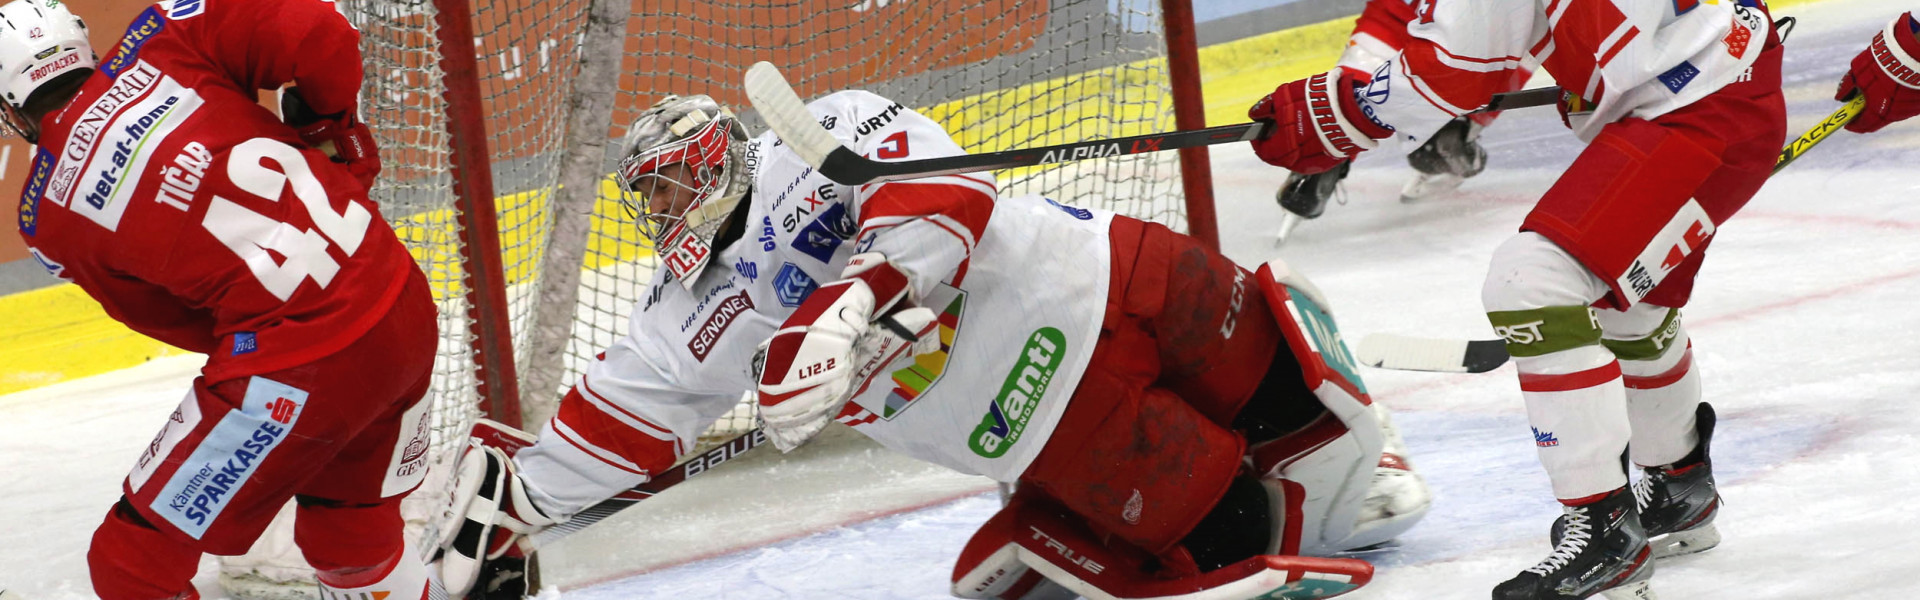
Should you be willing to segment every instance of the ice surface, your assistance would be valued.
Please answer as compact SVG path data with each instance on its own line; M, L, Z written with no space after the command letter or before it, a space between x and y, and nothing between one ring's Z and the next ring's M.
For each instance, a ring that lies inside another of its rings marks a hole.
M1778 177L1719 233L1687 315L1707 397L1721 413L1715 460L1726 502L1719 522L1726 541L1712 552L1660 563L1654 589L1667 599L1920 598L1920 517L1908 503L1920 494L1919 450L1920 310L1920 124L1903 124L1870 136L1838 133ZM564 598L946 598L952 558L998 504L987 483L899 458L851 438L837 437L795 456L764 455L713 472L559 545L546 554L550 578ZM1407 206L1395 200L1411 170L1397 157L1368 156L1345 185L1349 202L1302 226L1284 251L1271 242L1281 216L1271 194L1284 175L1235 146L1213 151L1224 244L1231 256L1247 265L1281 256L1326 291L1349 339L1377 331L1433 336L1491 337L1477 298L1488 257L1580 147L1548 110L1507 114L1488 131L1489 169L1452 195ZM1375 582L1350 598L1485 598L1493 585L1544 556L1548 523L1558 511L1534 455L1511 366L1481 376L1364 371L1375 399L1395 409L1415 462L1437 493L1433 513L1394 547L1367 555L1378 567ZM0 399L0 461L10 478L0 490L0 585L36 599L87 597L84 551L91 531L115 497L117 482L185 389L198 362L183 357ZM1870 34L1907 4L1836 0L1795 10L1803 21L1788 45L1786 70L1793 135L1834 109L1832 85ZM202 590L217 594L203 568Z

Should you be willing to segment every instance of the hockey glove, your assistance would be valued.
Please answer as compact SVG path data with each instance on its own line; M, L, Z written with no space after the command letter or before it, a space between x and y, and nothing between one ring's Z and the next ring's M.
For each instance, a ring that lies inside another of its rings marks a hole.
M1248 114L1251 119L1275 123L1265 137L1251 141L1256 153L1263 161L1304 175L1327 171L1356 153L1377 147L1377 140L1391 135L1392 129L1361 112L1356 93L1362 81L1344 70L1337 69L1282 85L1251 108Z
M304 143L325 153L336 163L343 165L366 189L371 189L382 167L378 149L370 130L356 118L354 109L328 115L317 114L305 101L296 87L287 87L281 93L281 114L283 121L294 128L298 136Z
M1865 96L1866 104L1861 113L1844 128L1862 134L1876 131L1889 124L1920 114L1920 24L1910 12L1897 18L1873 38L1869 46L1853 59L1850 72L1843 77L1835 96L1836 100L1848 100L1856 91Z
M817 435L882 368L907 351L919 354L938 349L934 313L924 308L893 309L907 303L909 292L907 277L878 252L852 256L841 279L817 289L763 346L764 360L757 395L765 435L785 453ZM893 322L881 327L874 324L875 315L886 315Z

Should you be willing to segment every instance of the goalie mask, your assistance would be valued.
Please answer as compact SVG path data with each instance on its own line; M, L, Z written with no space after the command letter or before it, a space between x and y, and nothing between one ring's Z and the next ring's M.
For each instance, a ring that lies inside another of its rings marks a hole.
M705 94L685 97L667 96L646 111L630 125L623 146L628 154L618 168L623 202L675 278L689 289L713 253L713 241L750 187L750 176L743 164L748 136L735 116Z
M0 93L5 99L5 123L8 131L34 142L40 130L37 119L30 119L20 111L36 91L69 72L94 69L97 60L90 46L85 25L58 0L17 0L0 7Z

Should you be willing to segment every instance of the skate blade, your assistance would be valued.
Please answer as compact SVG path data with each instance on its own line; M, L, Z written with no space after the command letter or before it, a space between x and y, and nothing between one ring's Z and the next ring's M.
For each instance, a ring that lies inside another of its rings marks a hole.
M1418 175L1404 186L1400 198L1401 203L1409 203L1416 202L1456 190L1463 182L1465 178L1451 174L1423 174Z
M1652 555L1656 559L1692 554L1708 550L1718 545L1722 539L1716 527L1710 523L1694 529L1671 533L1653 538L1649 542L1652 547Z
M1305 219L1289 211L1283 211L1283 219L1276 238L1275 245L1277 247L1284 245L1289 239L1293 232Z
M1600 595L1609 600L1658 600L1650 586L1650 582L1643 580L1603 591Z

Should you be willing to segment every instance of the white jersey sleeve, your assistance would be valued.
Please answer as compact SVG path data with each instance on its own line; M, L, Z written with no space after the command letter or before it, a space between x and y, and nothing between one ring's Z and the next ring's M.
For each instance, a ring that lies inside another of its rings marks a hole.
M1507 90L1529 56L1540 63L1564 89L1576 93L1594 108L1591 113L1574 116L1573 127L1581 139L1591 139L1601 126L1627 116L1652 118L1693 102L1735 80L1756 59L1770 31L1763 14L1734 0L1708 3L1697 0L1433 0L1421 5L1419 15L1409 26L1410 40L1400 54L1377 70L1362 99L1363 111L1395 131L1401 150L1410 150L1450 119L1485 105L1494 93Z
M944 280L950 278L971 255L989 222L997 196L997 183L990 173L952 175L863 185L852 189L852 213L859 224L857 252L882 252L909 277L916 298L924 299ZM869 159L885 162L956 156L966 154L937 123L900 104L866 91L847 91L831 95L809 105L840 141Z

